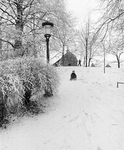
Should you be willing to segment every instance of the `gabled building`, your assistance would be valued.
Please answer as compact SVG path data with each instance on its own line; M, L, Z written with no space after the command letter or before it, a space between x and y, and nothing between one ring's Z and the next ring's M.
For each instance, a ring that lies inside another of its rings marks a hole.
M68 50L67 50L66 54L65 54L58 60L52 65L57 66L61 66L59 65L64 66L77 66L77 61L78 63L77 57Z

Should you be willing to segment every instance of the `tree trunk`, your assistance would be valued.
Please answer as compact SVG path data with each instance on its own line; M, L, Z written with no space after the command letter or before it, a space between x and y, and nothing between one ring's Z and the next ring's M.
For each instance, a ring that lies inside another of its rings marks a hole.
M36 24L35 26L36 22L36 17L34 13L32 17L33 19L33 56L36 57L37 57L36 43L36 34L35 29L36 31ZM34 11L35 9L35 4L34 6Z
M15 38L15 45L14 43L15 55L18 56L22 56L23 55L22 48L22 34L24 25L23 22L23 0L18 0L18 2L16 2L17 13L17 17L15 27L17 34Z
M88 54L88 38L86 38L86 66L87 68L87 64Z
M1 24L1 20L2 20L0 16L0 38L2 36ZM0 51L2 48L2 40L0 39Z
M117 62L118 64L118 68L120 68L120 60L118 55L116 55Z
M106 58L106 53L104 48L104 72L105 74L105 70Z
M88 65L89 68L90 66L90 65L92 58L89 58Z

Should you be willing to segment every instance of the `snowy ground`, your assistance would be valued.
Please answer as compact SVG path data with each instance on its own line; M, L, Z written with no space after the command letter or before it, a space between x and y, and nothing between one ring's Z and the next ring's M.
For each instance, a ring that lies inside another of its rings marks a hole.
M119 85L119 88L117 88L117 81L121 81L124 82L124 69L117 69L107 68L105 75L103 72L103 68L94 68L72 67L60 67L62 68L57 68L61 78L58 96L54 97L50 100L50 106L46 113L38 116L34 118L25 118L12 125L6 130L0 130L0 150L124 150L124 85ZM77 81L69 81L69 76L72 70L75 70L78 76Z

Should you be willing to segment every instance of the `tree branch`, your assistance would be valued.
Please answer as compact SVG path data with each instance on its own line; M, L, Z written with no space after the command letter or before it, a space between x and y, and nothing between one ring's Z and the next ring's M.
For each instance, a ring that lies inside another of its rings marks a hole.
M1 41L8 43L14 48L14 44L13 44L7 40L0 38Z

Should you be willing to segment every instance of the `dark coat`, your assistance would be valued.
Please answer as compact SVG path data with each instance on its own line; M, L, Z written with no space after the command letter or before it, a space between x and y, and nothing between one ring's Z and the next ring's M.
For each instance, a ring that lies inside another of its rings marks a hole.
M75 72L72 72L70 78L70 80L76 80L77 78L77 76Z

